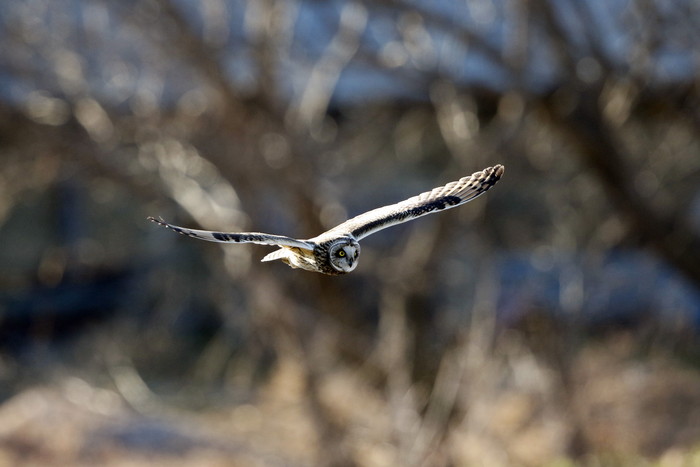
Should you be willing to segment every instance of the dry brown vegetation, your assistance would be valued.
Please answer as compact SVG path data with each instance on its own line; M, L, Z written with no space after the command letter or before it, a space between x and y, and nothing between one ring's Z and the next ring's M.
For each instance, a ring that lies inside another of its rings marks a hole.
M0 5L0 465L356 465L691 466L700 464L700 348L697 341L700 277L700 163L699 9L693 1L574 2L465 2L446 9L403 2L176 1L37 0ZM364 240L360 267L348 277L327 277L259 261L269 250L261 246L219 246L180 237L146 222L146 215L160 215L179 224L218 230L256 230L309 238L353 214L404 198L498 162L507 166L504 178L488 195L462 208L383 232ZM481 80L468 79L465 62Z

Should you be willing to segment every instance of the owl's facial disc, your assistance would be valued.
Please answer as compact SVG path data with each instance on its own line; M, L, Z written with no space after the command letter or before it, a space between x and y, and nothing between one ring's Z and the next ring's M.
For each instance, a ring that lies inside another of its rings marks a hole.
M359 243L353 240L346 240L332 245L329 252L330 254L330 263L334 269L345 273L353 271L357 267L360 251L360 247Z

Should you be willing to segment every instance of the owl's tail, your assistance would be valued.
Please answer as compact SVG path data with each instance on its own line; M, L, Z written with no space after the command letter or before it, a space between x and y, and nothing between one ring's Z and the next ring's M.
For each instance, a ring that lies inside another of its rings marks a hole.
M285 248L281 248L277 250L276 250L262 258L261 262L266 262L271 261L288 258L289 254L289 250Z

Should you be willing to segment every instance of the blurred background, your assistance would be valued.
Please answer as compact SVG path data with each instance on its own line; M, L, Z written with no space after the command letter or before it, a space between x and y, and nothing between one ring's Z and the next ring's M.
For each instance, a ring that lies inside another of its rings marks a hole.
M225 0L13 0L0 3L0 465L276 465L441 466L700 465L700 4L693 0L527 0L409 1ZM146 221L149 214L189 227L229 231L252 230L309 238L364 210L399 201L497 163L506 165L505 177L488 194L462 208L383 231L364 240L360 265L350 276L328 277L259 261L271 248L254 245L223 246L182 237Z

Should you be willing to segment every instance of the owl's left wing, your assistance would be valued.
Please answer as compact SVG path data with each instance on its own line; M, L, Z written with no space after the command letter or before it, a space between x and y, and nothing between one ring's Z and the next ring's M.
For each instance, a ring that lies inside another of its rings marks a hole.
M504 171L504 167L500 164L493 167L489 167L468 176L395 204L382 207L369 211L351 219L333 228L331 232L338 233L342 232L349 233L359 240L378 231L397 224L409 221L428 214L456 207L474 199L488 190L500 179Z
M194 238L207 241L223 243L251 243L267 245L294 247L310 250L315 249L312 243L285 236L275 235L253 232L228 233L224 232L210 231L192 229L181 227L167 223L161 219L157 219L153 217L148 217L149 220L184 235Z

